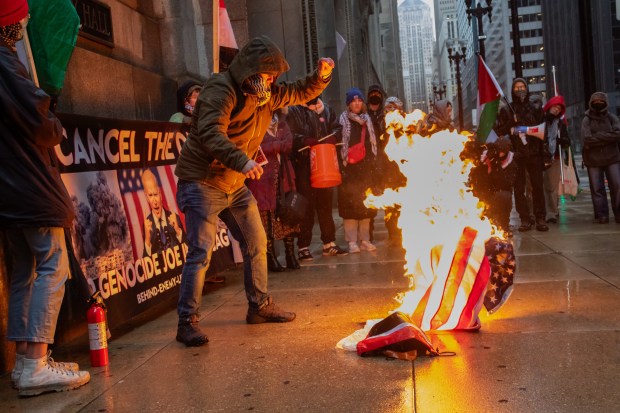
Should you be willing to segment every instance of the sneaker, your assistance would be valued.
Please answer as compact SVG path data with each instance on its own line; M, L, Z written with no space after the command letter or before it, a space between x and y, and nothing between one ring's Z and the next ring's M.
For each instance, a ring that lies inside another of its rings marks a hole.
M25 355L20 354L16 354L16 359L14 368L11 373L12 387L16 390L18 387L18 382L23 370L24 365L24 361ZM79 371L79 364L72 362L59 362L55 361L51 356L51 350L48 350L47 354L46 354L49 365L55 368L63 369L72 371L76 372Z
M360 248L356 242L349 242L349 253L353 254L354 253L358 253L360 252Z
M541 218L537 220L536 225L536 230L538 231L542 231L542 232L550 230L544 218Z
M298 250L298 259L301 261L312 261L313 259L313 257L309 251L309 249L307 248L303 248Z
M294 320L296 316L296 314L292 312L288 312L283 310L273 303L272 298L270 297L264 306L258 310L249 308L246 317L246 322L249 324L257 324L269 322L290 322Z
M226 280L225 276L217 275L212 275L214 276L210 276L205 279L205 282L209 284L222 284L226 282Z
M530 222L525 222L521 224L518 229L520 232L524 232L529 231L532 229L532 223Z
M338 246L334 244L331 244L327 247L323 247L323 256L335 256L339 255L341 256L348 255L348 252L342 249Z
M376 251L377 247L370 242L368 241L363 240L365 241L362 241L359 248L361 249L359 250L363 250L371 252L372 251Z
M177 331L176 340L184 344L189 347L196 347L208 343L209 340L206 334L202 332L202 331L198 325L198 317L190 317L189 319L183 320L179 320L178 328Z
M58 362L54 368L48 361L47 355L39 359L32 359L24 358L23 363L23 370L18 382L19 396L35 396L47 392L54 391L58 392L77 388L89 382L90 380L90 374L86 371L76 371L60 368Z

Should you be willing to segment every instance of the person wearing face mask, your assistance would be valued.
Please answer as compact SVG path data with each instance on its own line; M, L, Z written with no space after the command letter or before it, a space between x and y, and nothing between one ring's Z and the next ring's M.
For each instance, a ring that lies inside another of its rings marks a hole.
M515 153L515 160L517 167L517 175L514 187L515 206L521 221L519 231L529 231L535 225L537 231L548 231L543 183L544 157L544 145L542 140L534 136L517 132L516 126L538 126L544 121L544 114L542 108L530 100L530 96L525 79L517 78L512 83L512 100L511 105L507 105L501 108L496 123L495 130L498 136L509 136ZM530 181L532 189L533 216L526 196L526 184L528 176Z
M176 339L188 346L199 346L208 342L208 337L199 327L199 312L205 276L216 239L217 218L222 219L240 245L244 260L244 285L249 306L245 322L252 324L271 322L289 322L295 320L295 313L283 310L276 306L267 290L267 263L266 256L267 240L255 199L245 184L245 179L259 179L264 170L255 159L260 144L276 110L291 105L301 104L319 95L330 82L334 63L330 58L320 58L315 72L295 82L276 84L276 79L290 68L281 50L266 36L251 39L234 58L227 72L213 74L206 82L196 102L190 133L181 150L175 170L179 179L176 197L180 210L185 214L188 246L188 252L183 270L177 309L179 320Z
M312 239L312 232L314 224L315 213L318 219L323 256L338 256L347 255L347 251L343 249L335 243L336 235L336 229L333 214L333 202L335 187L321 188L315 188L311 187L310 152L309 148L321 143L336 144L341 138L341 127L333 110L323 102L320 96L307 102L305 106L297 106L289 109L288 121L293 133L293 163L295 171L297 191L303 195L309 202L305 217L300 221L300 231L298 241L298 255L300 261L310 261L314 259L309 249ZM330 136L320 142L320 138Z
M583 147L582 151L583 161L587 168L595 218L595 222L605 224L609 222L609 209L605 184L607 178L610 192L611 204L616 223L620 223L620 120L608 111L608 98L606 93L600 92L594 92L590 99L589 107L582 122L581 135Z
M0 229L5 248L4 255L10 274L7 339L16 343L16 360L11 375L13 386L17 388L20 396L32 396L51 391L62 391L77 388L89 382L90 376L87 371L80 371L76 363L53 361L48 346L54 342L54 337L69 271L69 264L65 230L71 227L74 216L72 201L61 179L54 149L63 139L62 126L50 109L51 98L31 81L27 71L17 57L15 45L22 37L27 20L28 6L26 0L0 1L0 128L0 151L2 158L0 165Z
M367 111L372 121L375 132L377 137L381 136L385 130L385 121L384 100L386 95L381 86L376 84L369 87L367 95Z
M558 208L559 196L558 194L561 175L562 149L567 149L570 145L570 140L565 122L562 118L565 112L565 103L564 99L560 94L551 98L545 105L543 109L545 114L545 138L544 143L545 155L544 188L546 207L546 222L554 224L558 222L559 214L559 206Z
M183 123L187 125L191 124L193 110L202 87L200 83L190 80L183 83L177 90L177 108L178 112L174 114L170 117L169 122L179 123Z

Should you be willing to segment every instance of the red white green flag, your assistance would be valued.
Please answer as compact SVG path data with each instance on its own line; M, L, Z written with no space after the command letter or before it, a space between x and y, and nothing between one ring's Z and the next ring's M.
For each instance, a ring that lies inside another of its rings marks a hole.
M478 75L478 91L477 102L478 124L477 139L482 143L495 141L497 136L493 129L497 117L500 100L504 95L496 79L485 63L481 56L478 56L479 60Z
M227 11L224 0L214 0L214 72L222 72L226 71L238 51L238 48Z

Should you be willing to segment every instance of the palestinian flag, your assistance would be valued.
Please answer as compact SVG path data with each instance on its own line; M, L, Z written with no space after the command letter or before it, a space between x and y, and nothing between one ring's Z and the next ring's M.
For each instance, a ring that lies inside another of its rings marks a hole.
M40 87L49 95L58 96L63 86L68 64L76 43L80 24L80 20L75 8L70 0L29 0L30 18L27 28Z
M504 95L497 81L479 54L478 81L477 112L479 117L478 124L477 139L482 143L495 141L497 137L493 128L497 116L500 100Z
M214 68L218 72L223 72L227 70L234 57L238 52L238 48L227 11L224 0L214 0L214 8L217 1L218 6L217 15L218 20L215 26L217 27L217 32L215 38L217 42L217 47L214 47L214 55L215 53L214 63L217 62Z

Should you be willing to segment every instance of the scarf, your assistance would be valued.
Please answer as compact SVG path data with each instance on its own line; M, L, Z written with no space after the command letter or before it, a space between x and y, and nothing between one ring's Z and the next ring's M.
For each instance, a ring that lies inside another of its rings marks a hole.
M248 92L252 94L257 96L258 100L258 106L262 106L270 100L271 96L271 89L268 87L259 73L257 73L248 77L244 83Z
M16 42L22 39L22 26L20 22L11 24L0 28L0 37L12 51L16 50L15 46Z
M351 132L351 121L354 121L363 126L366 125L370 140L373 154L377 156L377 145L371 118L368 114L364 113L357 115L347 110L340 115L339 122L342 126L342 144L341 153L344 167L347 165L349 143Z

